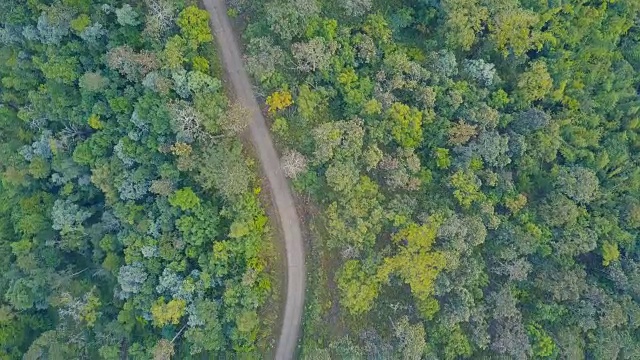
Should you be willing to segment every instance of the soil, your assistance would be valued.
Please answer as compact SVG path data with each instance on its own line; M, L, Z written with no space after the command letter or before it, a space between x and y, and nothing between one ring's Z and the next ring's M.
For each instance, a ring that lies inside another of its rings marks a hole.
M286 295L282 319L282 326L274 358L286 360L294 358L299 338L304 304L306 275L305 268L305 254L300 221L296 209L293 195L289 183L280 169L280 160L266 123L252 89L251 83L244 67L240 49L234 36L224 0L202 0L206 10L210 13L211 23L220 51L221 59L238 102L251 112L252 120L249 126L249 135L266 180L274 211L268 211L269 215L277 217L272 221L279 226L279 233L283 239L286 251Z

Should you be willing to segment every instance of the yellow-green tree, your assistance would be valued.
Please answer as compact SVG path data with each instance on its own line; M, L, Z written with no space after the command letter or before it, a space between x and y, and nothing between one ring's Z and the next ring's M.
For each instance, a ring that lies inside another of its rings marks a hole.
M99 130L104 128L104 124L100 121L100 117L97 115L94 114L90 116L87 122L88 124L92 129Z
M488 27L491 34L490 36L494 43L497 49L501 51L505 57L511 52L517 56L521 56L538 44L539 32L535 27L539 21L539 16L532 11L514 7L500 11L492 17Z
M91 24L91 20L89 16L86 14L80 14L79 16L74 19L70 22L70 26L72 30L77 33L80 33Z
M182 11L178 16L177 23L183 35L191 47L196 48L201 44L212 41L213 38L208 23L209 17L207 12L194 6L189 6Z
M526 71L519 76L517 84L519 98L527 103L544 98L551 90L553 86L553 81L547 69L547 66L545 62L540 60L541 61L536 61L530 64Z
M620 252L616 243L612 243L606 240L602 246L602 254L603 260L602 262L604 266L608 266L614 261L618 260L620 256Z
M442 7L446 14L445 23L446 35L446 40L448 44L454 47L458 47L464 50L469 50L476 41L476 35L482 30L483 26L489 15L486 7L480 5L477 0L442 0Z
M196 208L200 205L200 200L191 187L187 187L178 190L169 197L169 203L173 206L178 207L184 211L189 210Z
M409 285L422 315L426 318L431 318L438 309L438 303L433 297L434 285L437 275L446 267L445 254L432 249L441 221L440 219L431 219L422 226L412 222L394 235L393 240L399 250L397 255L385 259L378 271L377 278L381 281L388 282L391 275L398 275Z
M198 71L207 74L209 73L210 65L207 59L203 57L199 56L196 56L193 60L192 64L195 71Z
M450 181L451 186L454 188L453 194L463 208L469 208L474 201L480 201L485 199L485 195L480 190L481 183L479 178L470 170L463 171L459 170L451 176Z
M422 125L423 113L417 109L401 103L396 102L391 107L388 113L388 115L392 123L391 126L391 130L393 137L399 145L405 148L414 148L419 145L422 140Z
M278 111L283 110L287 108L293 104L292 96L290 92L286 90L280 90L282 91L277 91L267 97L266 102L269 108L269 112L274 113Z
M349 260L344 265L337 276L338 287L341 293L340 302L342 306L346 308L351 315L357 315L366 312L372 308L374 301L377 297L380 283L373 274L367 273L359 260Z
M164 297L161 297L152 305L151 312L154 324L158 327L162 327L169 324L177 325L184 314L186 309L186 304L185 300L179 299L173 299L166 303Z
M186 43L185 39L178 35L175 35L167 40L163 53L164 61L166 65L171 69L176 69L181 67L186 60L184 56L184 51L186 47Z

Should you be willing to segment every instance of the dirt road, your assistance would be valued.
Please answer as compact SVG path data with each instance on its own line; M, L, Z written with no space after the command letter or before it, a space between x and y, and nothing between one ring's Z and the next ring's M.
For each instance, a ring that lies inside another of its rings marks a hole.
M300 331L301 321L304 303L305 287L305 278L304 249L302 240L300 223L295 207L292 194L287 180L280 170L280 162L264 118L256 100L246 71L244 67L240 51L233 35L232 28L227 15L227 10L224 0L203 0L204 5L211 17L211 24L220 49L220 53L227 73L235 91L238 101L251 111L253 119L249 128L252 143L258 156L272 193L272 200L285 243L287 264L287 291L281 331L276 351L276 360L288 360L294 357Z

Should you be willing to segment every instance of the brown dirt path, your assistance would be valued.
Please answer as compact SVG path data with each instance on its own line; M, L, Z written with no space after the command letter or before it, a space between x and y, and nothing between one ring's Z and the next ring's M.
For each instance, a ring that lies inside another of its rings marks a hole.
M278 222L280 226L286 249L287 271L286 281L287 285L286 300L282 317L282 325L275 356L276 360L288 360L294 357L299 337L304 304L305 288L305 258L300 221L295 208L294 199L288 182L280 169L280 161L264 118L254 95L250 81L244 66L239 47L235 40L224 0L203 0L203 4L210 15L212 27L219 46L221 58L236 95L238 101L252 113L252 121L249 127L250 137L267 179L272 195L272 202L278 216Z

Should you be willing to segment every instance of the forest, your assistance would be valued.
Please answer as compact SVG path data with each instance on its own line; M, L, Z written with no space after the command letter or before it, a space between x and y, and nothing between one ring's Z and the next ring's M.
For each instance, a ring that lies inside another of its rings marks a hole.
M237 136L248 124L247 111L227 98L220 76L221 71L206 12L189 0L1 0L0 11L0 358L33 360L92 359L169 359L260 358L270 335L263 309L273 294L273 277L269 271L273 251L255 164Z
M345 359L605 359L640 359L640 249L634 248L640 233L640 1L626 0L227 0L229 14L244 48L245 62L281 153L281 169L291 181L307 228L307 295L298 358L312 360ZM206 11L194 0L0 0L0 359L92 359L268 359L274 342L272 307L278 308L279 263L256 160L241 138L251 116L229 95Z
M640 250L635 247L640 231L640 3L633 0L271 0L265 1L229 0L230 14L241 28L248 68L270 114L271 129L282 150L282 165L305 205L310 233L308 291L300 358L309 359L640 359Z

